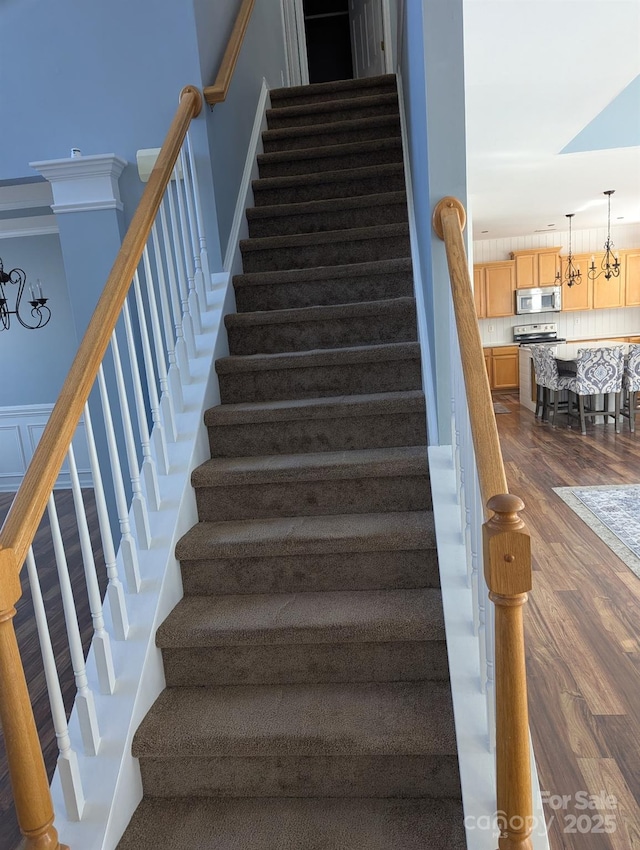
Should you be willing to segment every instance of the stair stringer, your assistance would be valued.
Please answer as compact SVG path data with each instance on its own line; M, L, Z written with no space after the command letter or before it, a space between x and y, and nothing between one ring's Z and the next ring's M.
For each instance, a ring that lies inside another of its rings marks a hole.
M101 735L101 743L97 756L84 756L76 709L71 714L69 725L72 746L77 751L85 799L84 812L79 823L67 819L58 770L54 775L51 788L60 841L68 846L85 850L114 850L142 797L142 787L138 762L131 754L131 743L138 725L165 686L161 652L155 645L156 629L183 596L180 566L175 557L175 543L198 520L194 492L190 480L191 472L209 456L208 438L204 420L204 411L220 403L218 380L213 365L215 359L229 353L223 317L236 309L230 274L212 274L213 290L208 293L208 310L203 316L203 334L197 337L197 356L190 360L191 382L183 387L185 411L176 415L179 441L167 444L171 472L163 481L163 499L160 510L149 515L153 543L150 549L138 552L142 581L140 594L126 596L131 630L127 641L112 641L113 659L117 677L115 694L100 694L92 649L87 657L87 672L94 694ZM106 626L111 627L110 611L105 604Z

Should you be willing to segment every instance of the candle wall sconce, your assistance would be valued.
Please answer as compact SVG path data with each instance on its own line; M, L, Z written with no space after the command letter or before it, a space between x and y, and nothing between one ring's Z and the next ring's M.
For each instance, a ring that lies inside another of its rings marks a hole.
M51 317L51 311L47 305L48 298L44 296L42 286L39 280L29 286L29 297L25 299L26 275L22 269L15 268L8 272L4 271L2 259L0 259L0 331L10 329L12 315L21 326L27 329L39 329L47 325ZM25 305L25 300L30 306L30 310ZM15 295L15 302L11 297ZM14 310L10 305L14 303Z

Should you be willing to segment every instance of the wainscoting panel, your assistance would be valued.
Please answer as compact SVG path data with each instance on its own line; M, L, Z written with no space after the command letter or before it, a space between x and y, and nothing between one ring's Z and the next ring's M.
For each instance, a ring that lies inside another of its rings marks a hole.
M53 408L52 404L35 405L0 407L0 492L15 492L20 484ZM73 443L81 486L92 487L89 459L83 423L81 419ZM67 489L71 486L67 462L64 463L55 488Z

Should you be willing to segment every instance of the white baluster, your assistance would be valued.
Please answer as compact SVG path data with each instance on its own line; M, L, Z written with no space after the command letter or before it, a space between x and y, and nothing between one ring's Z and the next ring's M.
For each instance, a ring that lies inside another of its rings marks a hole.
M152 353L138 273L137 270L134 275L134 294L136 302L145 369L147 377L147 386L153 424L152 436L161 467L161 471L169 473L169 464L166 444L167 439L175 443L177 436L177 430L172 407L169 407L161 413L160 400L158 395L154 361Z
M173 401L174 410L180 411L184 410L184 403L182 389L182 379L177 357L172 324L171 310L167 294L167 282L165 276L156 225L154 221L151 233L158 277L158 285L160 297L161 310L169 364L168 375L169 392Z
M186 142L188 153L191 172L191 183L193 190L195 205L196 218L200 250L201 263L207 289L210 289L212 283L203 219L202 208L194 156L189 134L187 132Z
M194 269L188 230L188 224L183 193L184 186L180 178L177 162L174 170L175 188L179 216L183 255L187 277L189 311L193 321L194 332L198 335L202 333L201 312L200 300L195 287Z
M196 356L195 329L194 319L190 312L189 291L186 276L186 269L183 259L181 241L179 233L180 226L177 218L174 200L172 183L170 183L165 194L168 204L172 245L182 310L182 323L188 356L192 358Z
M109 635L105 628L101 595L84 503L72 444L69 445L68 457L73 498L84 568L89 605L94 630L92 643L101 694L112 694L115 687L115 676Z
M183 326L183 319L178 280L177 279L172 248L172 242L169 237L169 233L164 200L160 207L160 218L162 233L162 239L167 265L167 275L176 339L175 348L177 364L180 371L182 385L190 382L189 357L185 333ZM193 340L194 351L195 353L195 340Z
M145 405L136 349L128 303L126 298L123 307L123 314L128 351L131 365L131 372L133 384L139 434L143 460L141 471L142 477L145 483L147 498L151 510L158 511L161 503L157 475L156 464L150 450L150 438L147 420L147 413Z
M34 613L38 634L52 717L59 753L57 762L67 816L70 821L77 822L82 818L85 802L77 756L71 746L63 698L59 680L36 566L32 548L30 547L26 559L26 563L32 598Z
M66 556L58 519L54 497L52 492L47 506L64 613L66 629L77 692L75 701L85 753L92 756L97 754L100 742L100 736L93 694L88 685L83 648Z
M108 394L102 364L98 373L98 379L108 446L117 511L121 534L120 550L122 554L128 589L130 593L139 593L141 584L136 544L132 534L128 518L128 512L122 472Z
M169 387L164 348L164 342L159 320L154 282L147 246L145 246L143 252L143 260L147 285L147 293L149 304L149 313L151 321L152 337L154 344L155 358L160 388L160 406L167 431L171 436L174 442L177 438L177 432L174 409Z
M117 561L102 479L102 474L99 462L88 404L84 406L84 420L98 519L100 530L107 577L107 596L113 624L115 639L120 640L126 640L129 630L129 624L123 587L118 574Z
M206 310L207 302L197 234L197 226L194 207L193 194L184 144L180 151L180 159L183 176L183 182L186 204L189 228L189 233L194 269L194 283L201 307Z
M121 417L125 441L125 445L132 491L132 508L139 546L144 549L150 549L151 539L146 500L142 491L139 468L138 458L130 412L116 332L114 329L111 339L111 345Z

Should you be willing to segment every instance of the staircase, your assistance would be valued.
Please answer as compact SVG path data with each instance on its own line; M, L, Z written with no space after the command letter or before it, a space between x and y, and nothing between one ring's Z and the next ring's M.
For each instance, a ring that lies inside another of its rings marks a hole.
M226 317L231 355L216 361L222 404L206 413L212 457L193 473L200 522L178 543L185 595L158 631L168 685L139 727L132 749L141 766L145 796L119 846L120 850L302 850L456 850L465 846L456 746L430 497L425 427L395 77L387 76L273 91L253 209L247 210L250 238L241 243L244 273L234 279L238 314Z

